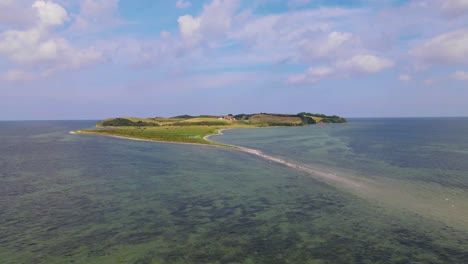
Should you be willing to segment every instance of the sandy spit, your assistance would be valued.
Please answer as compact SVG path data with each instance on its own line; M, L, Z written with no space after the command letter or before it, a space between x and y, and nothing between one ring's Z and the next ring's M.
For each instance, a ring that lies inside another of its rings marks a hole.
M360 188L362 185L348 178L340 177L335 174L324 172L314 168L308 167L303 166L292 162L287 161L278 157L268 155L259 150L244 147L233 145L229 145L225 144L225 146L217 145L212 145L196 143L174 142L132 138L120 136L108 135L103 135L115 138L122 139L138 141L151 142L165 143L172 144L191 145L212 147L223 148L232 147L232 149L240 151L254 155L262 158L269 161L284 165L293 169L307 173L312 175L317 178L349 186L356 187ZM223 135L223 131L230 130L228 129L221 129L217 131L217 134L209 135L205 136L204 139L211 142L218 143L209 139L212 135ZM70 134L78 134L77 132L71 131Z

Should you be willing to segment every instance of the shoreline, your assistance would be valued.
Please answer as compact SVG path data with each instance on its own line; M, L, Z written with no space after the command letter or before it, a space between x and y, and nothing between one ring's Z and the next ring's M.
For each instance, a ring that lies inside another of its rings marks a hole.
M88 134L91 135L100 135L114 138L138 141L149 142L186 145L214 147L228 149L232 149L253 155L257 156L261 158L270 162L274 162L299 171L304 172L308 174L318 176L314 178L318 179L325 180L341 184L347 185L351 187L358 188L363 188L362 184L360 184L352 180L319 170L320 169L306 167L295 163L284 160L284 159L266 154L259 150L254 149L245 147L227 144L219 145L223 143L216 142L209 139L209 137L217 135L224 135L223 132L224 131L236 128L228 128L224 129L219 129L216 134L212 134L204 136L203 139L216 144L210 145L211 144L194 143L178 142L168 141L162 141L146 139L142 139L120 136L101 134ZM74 130L69 133L79 135L80 133L75 132Z
M285 166L299 172L305 173L305 175L325 184L344 190L366 200L389 206L393 210L402 210L408 212L414 212L423 217L442 222L449 226L457 229L466 227L467 222L458 218L447 218L455 207L453 206L445 208L441 205L437 211L431 212L434 210L432 204L426 204L425 200L399 189L394 190L387 187L392 185L393 181L391 179L384 182L377 182L370 179L361 179L356 177L356 175L350 175L350 177L341 176L344 172L335 170L329 171L319 167L309 166L306 164L297 163L288 161L280 157L268 155L259 150L235 145L213 145L194 143L173 142L131 138L121 136L103 135L120 139L173 144L180 144L215 147L233 150L256 156L268 162ZM229 129L221 129L216 132L218 133L205 136L204 139L211 142L219 143L208 138L215 135L223 135L223 131ZM405 204L406 200L413 200L418 203L412 204ZM81 134L73 131L69 134ZM392 202L398 197L397 202Z
M216 145L221 143L216 142L205 139L205 137L213 136L209 135L205 136L204 139L215 144L212 145L210 144L194 143L186 142L164 141L160 140L142 139L115 135L101 134L95 133L97 134L89 133L78 133L74 131L70 131L69 134L80 135L95 135L109 137L113 138L130 140L137 141L149 142L164 143L170 144L187 145L201 146L214 147L230 149L231 148L237 148L237 146L231 145ZM213 135L217 135L218 134L213 134Z

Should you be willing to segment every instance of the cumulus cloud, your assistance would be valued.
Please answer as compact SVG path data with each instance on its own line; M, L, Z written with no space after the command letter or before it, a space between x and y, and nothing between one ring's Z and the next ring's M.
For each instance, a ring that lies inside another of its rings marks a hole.
M77 50L70 45L65 38L51 37L47 33L38 28L34 28L24 31L8 31L0 34L0 54L5 56L17 64L22 64L31 65L39 63L58 63L63 66L67 65L73 67L77 67L100 59L101 55L98 51L93 49Z
M443 13L449 16L455 16L455 17L463 15L468 14L468 0L443 0L441 4L441 9Z
M200 17L201 25L200 31L201 30L205 37L212 38L218 38L226 36L227 32L228 32L232 29L235 12L238 6L238 1L234 0L213 0L212 3L205 6L202 16Z
M176 7L180 9L183 9L187 8L191 6L191 2L182 0L177 0L176 5Z
M53 2L49 1L35 1L31 7L36 13L36 24L30 28L23 30L7 30L0 33L0 55L8 59L15 64L19 66L23 66L29 69L39 69L41 75L45 76L61 69L77 68L81 66L96 62L102 59L102 54L94 48L78 49L72 46L65 38L56 36L54 33L53 28L64 24L68 19L68 15L65 9ZM24 70L14 70L4 74L3 79L9 80L18 79L30 79L31 75Z
M453 73L452 76L453 79L463 81L468 81L468 72L466 71L457 71Z
M382 24L367 23L373 19L374 10L330 7L291 10L282 13L264 14L248 8L241 9L240 0L208 0L199 13L188 13L178 17L178 32L165 33L160 36L145 36L145 39L134 37L117 36L111 41L102 40L96 48L78 48L84 44L80 41L72 43L67 36L73 36L75 40L85 35L86 41L100 36L89 34L123 22L118 17L119 0L79 0L79 14L69 13L57 3L66 3L66 0L36 0L33 6L29 5L35 24L28 27L0 31L0 55L19 65L33 66L42 65L53 68L79 67L102 60L104 49L111 53L113 61L128 62L132 65L153 65L164 62L165 68L207 67L216 64L217 69L231 67L247 67L263 65L300 66L312 66L302 73L291 77L290 82L311 82L327 78L349 76L356 74L375 74L395 65L391 59L369 54L384 54L383 50L370 43L375 34L383 34L382 39L391 38L385 35L389 31L394 31L397 44L389 42L384 51L394 58L407 48L407 43L402 44L401 40L411 36L413 43L418 43L420 23L425 23L436 16L420 16L437 5L430 0L407 3L391 9L395 12L382 12L384 18ZM415 46L411 52L416 61L427 64L468 61L467 55L466 30L446 33ZM444 2L432 14L454 6L455 1ZM192 3L186 0L173 1L178 8L186 8ZM292 0L285 3L292 5L306 5L310 0ZM404 17L389 25L388 21L399 15L404 8ZM423 35L433 34L434 27L426 25ZM14 0L0 0L0 4L11 6ZM403 29L415 24L415 29L401 33ZM458 21L451 20L453 28L458 25ZM439 27L434 32L444 31L445 27ZM116 36L110 30L106 36ZM446 19L439 15L437 19ZM228 67L226 61L232 61ZM415 13L415 18L409 19Z
M23 64L29 64L42 61L48 61L56 59L61 55L62 51L68 47L67 42L63 39L50 37L50 27L61 25L68 19L68 15L65 9L53 2L37 1L32 6L37 15L37 22L32 28L25 30L10 30L0 33L0 53L9 58L16 63Z
M313 59L327 57L336 57L344 54L351 51L356 48L357 41L355 37L351 33L343 32L332 31L327 34L316 34L323 36L310 38L305 38L304 43L302 48L304 52L303 56Z
M393 66L394 66L394 62L385 58L372 55L356 55L348 59L336 62L334 66L311 67L303 73L290 76L288 80L289 83L296 84L313 83L330 76L348 76L356 74L375 74Z
M351 39L352 39L353 35L349 33L345 33L333 31L334 32L329 33L327 40L327 51L331 49L331 50L335 49Z
M237 60L249 60L254 57L257 62L262 64L301 63L311 63L318 59L325 63L328 63L363 52L369 52L362 47L358 35L335 28L337 18L344 21L353 17L358 17L367 12L366 10L337 8L323 8L288 12L280 14L256 15L249 9L239 10L239 2L235 0L214 0L204 6L201 14L186 14L178 18L180 41L173 47L178 57L191 55L200 52L199 54L210 54L216 53L216 49L231 45L242 46L243 51L237 55Z
M336 67L342 71L353 73L376 73L388 68L394 66L394 62L388 59L372 55L355 55L350 59L338 62Z
M423 64L464 64L468 63L468 29L464 29L443 34L427 41L416 47L409 53L420 61Z
M293 84L312 83L319 81L322 78L331 75L335 73L335 69L330 67L322 66L320 67L312 67L310 68L306 71L304 73L290 76L288 81Z
M59 51L64 46L64 40L60 39L44 39L42 29L34 28L26 31L8 31L0 34L0 53L9 58L16 63L23 64L27 64L36 62L49 60L57 58Z
M366 11L358 9L326 8L320 8L288 12L288 13L259 16L252 15L247 17L246 20L239 24L229 36L243 45L249 53L262 54L273 63L294 63L310 65L320 63L329 63L341 58L350 56L359 52L364 51L360 46L359 37L351 33L339 29L334 21L346 21L351 18L363 15Z
M202 18L194 18L193 16L189 15L185 15L178 18L179 29L182 36L185 37L189 37L193 35L200 29L201 19Z
M59 5L53 2L45 1L37 1L32 5L36 10L41 23L46 26L52 26L61 25L68 19L68 15L66 10Z
M204 6L203 11L199 16L195 17L188 15L181 16L178 20L180 33L184 37L191 37L201 42L206 41L208 42L214 40L220 39L226 36L226 34L230 31L235 15L235 11L238 6L238 1L234 0L213 0L212 2Z
M308 71L309 74L315 76L320 77L327 76L334 73L335 70L333 68L329 67L316 67L314 68L310 68Z

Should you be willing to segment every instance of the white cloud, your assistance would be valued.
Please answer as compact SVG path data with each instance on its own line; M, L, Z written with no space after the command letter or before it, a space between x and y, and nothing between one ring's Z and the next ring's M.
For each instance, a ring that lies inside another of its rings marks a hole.
M372 55L354 55L351 59L340 61L335 66L342 71L353 73L353 72L360 73L375 73L379 72L383 70L394 66L394 62L390 60L376 56Z
M177 8L181 9L185 9L191 6L191 2L182 0L177 0L176 5Z
M333 74L335 70L333 68L329 67L321 66L323 67L319 67L311 68L308 70L308 74L312 75L313 76L321 77L326 76Z
M349 33L335 32L334 30L333 32L329 33L328 37L327 42L329 49L334 49L340 46L347 41L351 39L352 39L353 35Z
M468 0L445 0L441 1L441 9L443 13L449 16L460 16L468 13Z
M178 18L179 33L181 37L179 41L175 41L173 52L177 58L198 56L199 59L203 57L214 53L218 55L214 60L222 61L222 58L234 56L222 52L217 54L216 49L232 45L239 45L243 47L243 51L235 54L238 63L243 64L243 59L251 61L255 56L255 61L262 64L289 63L311 63L317 59L324 60L320 63L329 63L342 58L369 51L362 48L359 37L352 33L334 28L337 20L346 21L352 17L359 17L368 11L360 9L323 8L294 11L280 14L264 15L256 15L250 9L238 10L239 0L213 0L204 6L200 14L186 14Z
M93 49L81 50L74 49L64 38L50 37L48 33L36 28L35 28L24 31L8 31L0 34L0 55L4 55L17 64L31 65L39 63L52 63L59 64L63 66L67 65L71 67L77 67L97 60L101 57L98 51Z
M452 78L457 80L464 81L468 81L468 72L462 71L457 71L452 74Z
M36 1L31 7L32 10L36 11L37 17L35 25L25 30L8 30L0 33L0 55L6 58L18 66L22 66L31 71L37 71L33 74L22 69L10 71L3 75L3 79L11 80L18 79L31 79L30 76L46 76L59 70L75 68L102 60L102 53L94 48L89 48L79 49L72 46L65 38L59 37L54 34L53 27L63 25L68 18L67 12L59 5L50 1Z
M57 50L59 50L63 43L62 39L47 39L51 27L61 25L67 21L68 17L66 10L56 3L49 1L35 1L31 7L35 12L37 16L37 20L35 25L29 29L25 30L8 30L0 33L0 54L3 53L16 62L21 63L26 63L37 60L47 60L56 56Z
M59 5L49 1L36 1L33 5L33 6L36 10L40 20L44 26L51 26L62 25L67 19L68 21L68 15L66 10Z
M213 0L210 4L204 5L202 13L198 16L186 15L179 17L178 21L180 33L184 37L190 37L198 42L223 41L226 36L231 30L235 16L235 11L238 6L238 0Z
M400 81L407 82L412 80L412 77L410 75L406 74L403 74L399 76L398 79Z
M306 39L303 48L304 52L303 56L312 59L328 57L335 57L339 56L356 48L357 42L354 37L352 33L332 31L327 34L321 36L321 38L315 37Z
M267 59L268 57L272 63L279 63L283 62L305 64L310 65L320 63L328 63L332 60L350 56L361 50L359 38L352 33L339 30L336 21L346 21L352 17L357 17L364 14L366 10L356 9L326 8L319 8L317 9L307 9L299 11L292 11L287 13L262 16L249 15L243 23L237 23L229 37L243 44L249 52L257 54L265 54Z
M333 67L326 66L316 67L312 67L300 74L290 76L288 80L289 83L296 84L312 83L317 82L324 78L332 76L349 76L355 74L374 74L384 70L393 66L395 64L390 60L372 55L356 55L349 59L336 62Z
M207 37L211 39L216 38L224 37L231 29L232 24L238 4L238 0L214 0L209 4L204 6L203 14L200 17L200 29L205 37Z
M194 18L193 16L189 15L185 15L178 18L179 29L182 36L185 37L189 37L193 35L200 29L201 19L199 18Z
M319 81L322 78L331 75L335 73L335 69L334 69L330 67L322 66L320 67L312 67L305 71L304 73L290 76L288 81L293 84L312 83Z
M16 63L21 64L28 64L40 61L45 61L57 58L59 51L64 43L63 40L55 39L44 40L44 33L39 27L24 31L7 31L0 34L0 53L9 58Z
M468 29L460 30L451 32L438 36L423 43L410 51L410 54L419 60L423 64L468 64Z

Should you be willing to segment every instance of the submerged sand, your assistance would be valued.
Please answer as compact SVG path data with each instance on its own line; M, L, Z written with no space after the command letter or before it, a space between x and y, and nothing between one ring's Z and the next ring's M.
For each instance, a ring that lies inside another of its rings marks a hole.
M232 147L232 149L255 155L271 162L277 163L291 168L300 171L316 176L320 179L342 184L356 188L363 188L362 183L358 183L353 180L346 178L337 176L336 174L328 173L315 168L307 167L296 163L290 162L278 157L268 155L259 150L233 145L223 144L225 145L213 145L197 143L175 142L133 138L129 137L120 136L112 135L102 135L115 138L138 141L164 143L175 144L192 145L201 146L216 147L220 148ZM223 135L223 131L230 130L228 129L221 129L216 133L218 134L208 135L203 138L204 140L218 144L220 143L210 140L209 138L214 135ZM78 134L77 132L71 131L70 134Z
M291 162L276 156L266 154L259 150L233 145L213 145L197 143L172 142L132 138L120 136L106 135L115 138L139 141L191 145L214 147L223 148L231 147L231 149L257 156L270 162L280 164L301 172L305 173L317 180L323 181L329 184L343 188L363 198L398 209L402 209L412 211L418 215L432 218L441 221L450 226L465 229L468 225L468 210L463 206L459 207L454 205L448 206L444 204L440 204L434 200L423 197L414 192L413 187L403 188L401 184L389 179L382 178L378 181L353 175L346 173L346 177L340 175L345 173L331 173L313 166ZM218 144L219 143L209 139L212 135L204 136L205 140ZM218 131L218 135L223 135L223 131L229 129L222 129ZM74 131L69 133L76 134ZM438 202L446 202L445 200Z
M304 166L296 163L290 162L275 156L268 155L259 150L239 146L231 145L237 150L241 151L258 156L269 161L284 165L291 168L310 174L317 176L322 179L343 184L354 187L363 188L362 184L356 182L350 179L344 178L345 177L340 177L335 174L325 172L318 169ZM223 129L218 131L218 135L223 135L223 131L228 129ZM214 135L204 136L204 140L212 141L208 138Z

